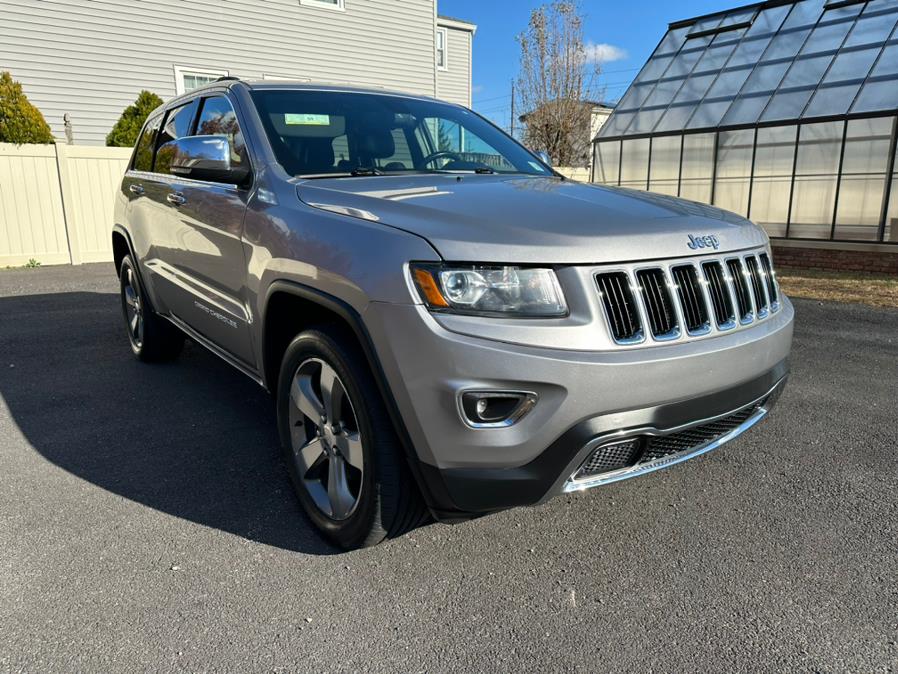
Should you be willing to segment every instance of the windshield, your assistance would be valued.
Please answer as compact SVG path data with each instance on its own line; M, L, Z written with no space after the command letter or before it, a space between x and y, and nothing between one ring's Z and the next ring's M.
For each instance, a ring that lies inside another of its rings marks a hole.
M544 176L553 174L528 151L508 136L469 110L439 102L377 94L297 90L255 90L252 95L278 161L293 176L365 175L408 172L449 172L514 173Z

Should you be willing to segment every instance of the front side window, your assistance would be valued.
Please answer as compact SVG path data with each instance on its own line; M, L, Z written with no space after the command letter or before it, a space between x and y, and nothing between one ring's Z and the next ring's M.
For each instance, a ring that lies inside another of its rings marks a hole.
M152 170L153 158L155 143L161 123L162 115L158 115L147 122L142 133L137 142L132 169L138 171L144 171L148 172Z
M227 98L222 95L203 99L202 108L197 123L195 135L224 135L228 137L231 150L231 166L242 166L245 160L245 145L242 133L234 110Z
M198 105L198 100L194 99L188 103L169 111L158 137L157 145L160 149L157 153L154 168L154 172L165 174L170 173L171 152L166 149L162 149L165 144L183 137L191 135L193 122Z
M257 90L252 95L277 159L287 172L296 176L349 174L363 170L376 173L423 172L513 173L545 176L553 173L525 148L480 117L467 109L434 101L375 94L297 90Z

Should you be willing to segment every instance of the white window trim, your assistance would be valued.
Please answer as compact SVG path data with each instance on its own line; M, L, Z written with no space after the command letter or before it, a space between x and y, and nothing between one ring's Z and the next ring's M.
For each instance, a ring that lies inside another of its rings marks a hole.
M322 0L299 0L300 5L332 10L333 11L345 11L345 0L338 0L336 4Z
M438 43L435 38L435 53L434 57L439 71L447 71L449 68L448 29L444 27L438 27L436 33L443 35L443 63L439 65L438 58L439 51L438 47Z
M184 81L185 75L195 75L207 77L226 77L230 75L228 71L203 68L199 68L183 66L174 66L176 95L180 95L187 93Z

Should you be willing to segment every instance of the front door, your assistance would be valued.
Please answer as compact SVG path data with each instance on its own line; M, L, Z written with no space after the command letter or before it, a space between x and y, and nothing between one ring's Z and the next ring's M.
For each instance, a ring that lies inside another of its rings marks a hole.
M168 214L158 224L154 239L159 242L157 257L146 263L152 274L155 289L162 297L167 312L253 370L256 366L250 335L251 316L244 300L246 269L242 240L243 223L249 191L239 186L187 179L171 174L165 160L157 154L154 170L162 185L154 200ZM170 140L188 135L227 135L231 143L233 165L248 161L242 134L232 106L224 94L214 94L170 112L162 131L158 147ZM178 117L190 114L189 123Z

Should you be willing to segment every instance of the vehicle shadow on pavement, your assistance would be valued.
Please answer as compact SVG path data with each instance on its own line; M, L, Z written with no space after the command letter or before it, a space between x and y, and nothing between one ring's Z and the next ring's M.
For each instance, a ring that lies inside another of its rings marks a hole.
M0 298L0 393L27 442L50 462L97 486L156 510L271 546L309 554L334 554L338 552L318 536L299 507L280 457L273 400L260 386L189 340L180 359L162 366L139 363L130 353L116 294L76 292Z

